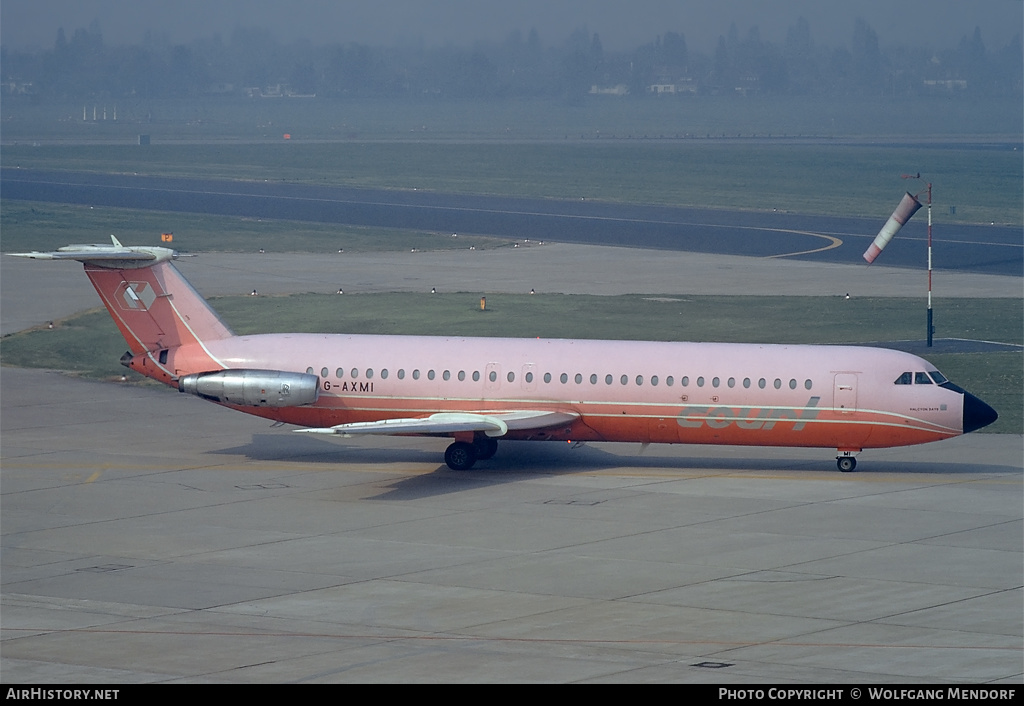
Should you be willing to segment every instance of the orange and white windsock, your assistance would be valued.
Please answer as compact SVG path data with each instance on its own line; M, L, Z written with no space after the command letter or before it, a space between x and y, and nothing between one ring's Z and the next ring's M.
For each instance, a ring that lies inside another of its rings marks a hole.
M872 263L894 236L922 205L915 197L908 192L904 196L900 203L864 254L863 257L868 263Z

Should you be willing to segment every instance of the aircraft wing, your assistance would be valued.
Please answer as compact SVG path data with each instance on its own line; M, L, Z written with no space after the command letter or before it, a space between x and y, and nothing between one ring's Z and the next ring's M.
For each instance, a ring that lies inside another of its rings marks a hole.
M359 435L442 435L463 432L482 432L491 437L501 437L511 430L543 429L572 422L580 416L574 413L543 411L519 410L506 412L484 413L465 413L461 412L439 413L422 418L405 418L343 424L327 428L305 428L294 431L307 433L336 434L348 437Z

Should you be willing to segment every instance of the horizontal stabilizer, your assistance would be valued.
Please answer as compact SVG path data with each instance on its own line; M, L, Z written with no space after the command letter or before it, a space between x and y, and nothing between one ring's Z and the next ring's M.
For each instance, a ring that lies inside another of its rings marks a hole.
M510 429L515 431L546 428L572 422L578 418L578 414L546 411L519 410L485 414L469 413L439 413L423 418L408 418L343 424L327 428L310 428L295 430L299 432L341 435L347 437L359 435L439 435L466 432L482 432L491 437L503 437Z
M127 250L115 252L106 252L82 249L76 249L69 251L39 252L35 251L27 253L11 253L10 256L37 259L46 259L97 260L124 259L146 261L156 260L156 256L151 253L138 253Z
M77 244L65 246L50 252L11 253L10 256L44 260L74 260L100 267L124 269L144 267L158 262L177 258L177 253L170 249L157 246L124 246L112 235L112 244Z

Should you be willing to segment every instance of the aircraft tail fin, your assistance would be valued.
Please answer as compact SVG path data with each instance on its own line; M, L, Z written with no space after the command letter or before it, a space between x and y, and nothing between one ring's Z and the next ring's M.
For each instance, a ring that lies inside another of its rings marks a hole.
M179 256L174 250L153 246L124 246L112 235L112 244L70 245L48 253L18 253L13 256L52 260L77 260L83 263L85 271L134 355L187 344L228 338L235 335L171 262Z

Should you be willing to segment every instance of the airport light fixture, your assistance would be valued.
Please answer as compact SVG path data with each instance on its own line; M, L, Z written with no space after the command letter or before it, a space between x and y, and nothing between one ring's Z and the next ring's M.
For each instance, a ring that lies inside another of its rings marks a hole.
M934 331L933 320L932 289L932 182L924 182L919 172L915 174L901 174L902 179L916 179L921 181L926 185L927 199L927 265L928 281L927 304L927 315L926 344L929 348L933 346L933 335ZM914 195L915 200L924 191Z

